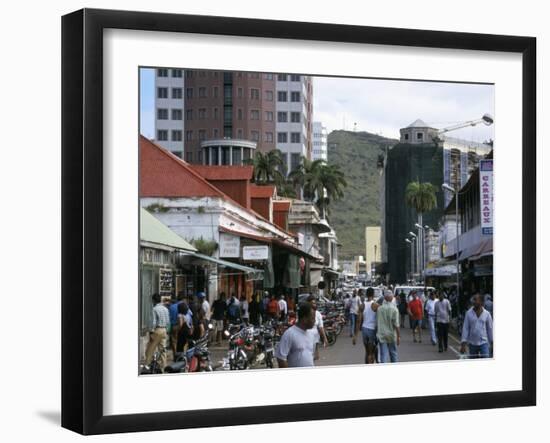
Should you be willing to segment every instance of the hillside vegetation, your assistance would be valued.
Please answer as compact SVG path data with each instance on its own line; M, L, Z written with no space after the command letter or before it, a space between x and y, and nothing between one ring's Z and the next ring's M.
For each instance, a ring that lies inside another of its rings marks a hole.
M340 259L350 258L355 255L365 255L365 226L380 226L380 210L379 203L380 175L377 165L380 155L398 141L366 132L354 132L340 130L331 132L328 136L328 163L340 165L345 174L348 185L343 199L331 203L329 220L336 232L339 242L342 246L339 253Z

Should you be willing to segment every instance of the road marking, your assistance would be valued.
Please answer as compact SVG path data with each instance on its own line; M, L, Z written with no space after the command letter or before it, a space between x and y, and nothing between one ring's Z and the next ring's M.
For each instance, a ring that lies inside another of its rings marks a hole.
M454 348L455 347L449 345L448 348L449 348L458 356L459 356L462 354Z

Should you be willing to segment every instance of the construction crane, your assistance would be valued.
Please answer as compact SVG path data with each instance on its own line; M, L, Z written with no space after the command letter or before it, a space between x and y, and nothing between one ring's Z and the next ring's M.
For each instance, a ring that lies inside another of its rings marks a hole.
M489 114L484 114L480 119L468 121L464 122L438 130L436 134L440 135L450 131L461 129L470 126L475 126L482 123L488 126L494 123L493 117Z

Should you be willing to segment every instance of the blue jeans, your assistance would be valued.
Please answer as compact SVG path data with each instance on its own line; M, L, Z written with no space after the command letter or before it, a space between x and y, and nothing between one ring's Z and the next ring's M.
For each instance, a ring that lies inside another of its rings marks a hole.
M354 334L355 332L355 328L357 316L357 314L351 313L350 314L350 335Z
M484 343L480 345L476 345L468 344L469 352L469 358L473 359L474 358L486 358L490 357L489 352L489 345L488 343Z
M393 363L398 362L397 346L395 342L391 343L385 343L379 342L380 358L380 363L386 363L391 361Z

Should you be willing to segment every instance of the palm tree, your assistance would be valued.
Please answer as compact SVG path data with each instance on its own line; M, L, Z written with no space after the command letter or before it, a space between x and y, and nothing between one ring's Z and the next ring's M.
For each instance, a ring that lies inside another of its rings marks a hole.
M320 183L321 169L324 162L323 160L310 160L303 156L302 159L298 167L289 174L290 181L297 187L302 188L303 198L308 201L312 201L315 199L316 193Z
M257 184L280 183L284 181L284 174L281 172L284 168L284 164L280 150L275 149L264 153L260 152L256 152L254 158L247 161L246 163L254 165L254 179Z

